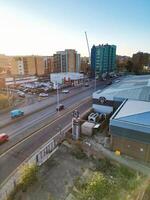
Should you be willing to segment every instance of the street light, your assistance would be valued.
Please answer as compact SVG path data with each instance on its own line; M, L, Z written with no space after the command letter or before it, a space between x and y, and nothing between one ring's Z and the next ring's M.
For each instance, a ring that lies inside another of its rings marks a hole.
M96 92L96 66L95 69L95 85L94 89Z
M57 109L58 107L57 111L58 109L58 115L59 113L59 94L58 81L57 84Z

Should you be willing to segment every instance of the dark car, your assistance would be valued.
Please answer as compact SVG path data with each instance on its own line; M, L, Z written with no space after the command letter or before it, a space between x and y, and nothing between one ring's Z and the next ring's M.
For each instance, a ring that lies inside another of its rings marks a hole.
M56 108L56 111L59 111L64 109L64 105L63 104L59 104Z
M110 81L106 84L109 85L113 84L112 83L112 81Z
M89 83L85 83L85 87L89 87Z

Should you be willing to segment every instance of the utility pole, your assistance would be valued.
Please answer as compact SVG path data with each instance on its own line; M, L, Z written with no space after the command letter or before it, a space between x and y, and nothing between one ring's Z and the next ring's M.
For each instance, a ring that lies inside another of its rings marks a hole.
M95 69L95 84L94 89L96 92L96 66Z

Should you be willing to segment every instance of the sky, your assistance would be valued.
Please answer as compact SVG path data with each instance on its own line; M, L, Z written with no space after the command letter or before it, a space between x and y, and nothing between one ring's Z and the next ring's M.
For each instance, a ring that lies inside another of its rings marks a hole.
M117 45L117 55L126 55L130 56L137 51L150 52L150 0L0 0L0 54L13 55L52 55L57 51L63 50L68 48L71 49L75 49L83 56L88 56L88 51L84 32L87 32L90 48L94 45L102 44L113 44Z

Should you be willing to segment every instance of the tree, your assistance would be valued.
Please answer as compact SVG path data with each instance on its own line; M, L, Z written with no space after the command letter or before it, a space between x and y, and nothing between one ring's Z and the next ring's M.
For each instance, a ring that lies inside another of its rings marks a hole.
M0 69L0 73L3 72L3 68L1 66Z
M129 72L135 71L134 70L134 66L132 61L128 60L126 64L125 65L126 70Z

